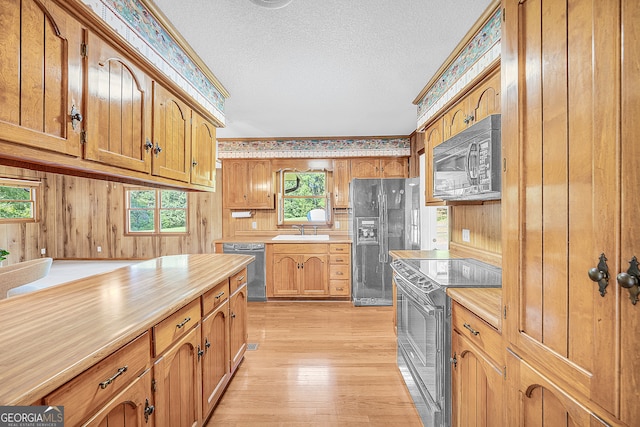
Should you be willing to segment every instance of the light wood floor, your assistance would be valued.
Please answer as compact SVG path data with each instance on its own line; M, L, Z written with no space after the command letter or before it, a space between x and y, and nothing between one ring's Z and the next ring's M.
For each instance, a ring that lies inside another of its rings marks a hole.
M396 365L396 351L391 307L354 307L348 302L269 302L265 303L249 303L248 320L249 343L259 343L258 350L248 352L210 420L207 426L423 426Z

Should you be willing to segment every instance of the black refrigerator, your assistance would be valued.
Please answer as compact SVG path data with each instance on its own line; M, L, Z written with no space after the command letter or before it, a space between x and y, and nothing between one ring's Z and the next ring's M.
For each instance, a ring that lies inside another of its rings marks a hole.
M350 236L353 242L352 255L352 297L354 306L385 306L392 305L392 275L389 250L420 250L420 207L419 178L403 179L383 178L381 179L353 179L350 184L351 210L350 223Z

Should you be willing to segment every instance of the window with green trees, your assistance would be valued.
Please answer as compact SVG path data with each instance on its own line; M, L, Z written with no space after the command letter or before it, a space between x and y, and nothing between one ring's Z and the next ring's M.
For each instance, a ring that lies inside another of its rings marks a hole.
M279 216L281 224L320 223L326 223L330 222L330 212L329 195L327 191L327 173L324 171L311 171L307 172L287 171L280 172L280 197Z
M127 211L127 232L133 234L144 233L148 234L161 233L187 233L187 192L175 190L163 190L130 188L125 191Z
M36 221L36 200L37 190L39 186L38 182L4 179L0 179L0 222L15 222Z

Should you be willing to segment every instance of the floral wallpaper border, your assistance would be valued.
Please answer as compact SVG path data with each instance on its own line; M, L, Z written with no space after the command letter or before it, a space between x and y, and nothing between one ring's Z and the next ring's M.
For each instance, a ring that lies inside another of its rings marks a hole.
M218 140L217 154L219 159L232 158L316 158L405 156L410 156L410 139L406 137L391 137L387 138L330 139L323 139L319 138L313 139L281 140L277 139L267 140Z
M421 128L427 121L461 90L500 56L501 46L501 23L502 11L499 7L485 24L468 43L436 82L432 85L424 96L417 104L417 129Z
M81 0L106 23L126 40L170 79L179 86L223 124L225 123L224 109L225 105L225 98L215 86L190 58L159 22L139 0Z

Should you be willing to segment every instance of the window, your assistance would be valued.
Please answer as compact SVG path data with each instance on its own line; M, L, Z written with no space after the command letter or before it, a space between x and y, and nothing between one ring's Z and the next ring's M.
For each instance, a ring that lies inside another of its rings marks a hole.
M175 190L162 190L135 188L130 188L125 191L126 205L127 233L132 234L187 233L187 192Z
M38 182L8 179L0 179L0 222L35 222L37 219L37 214L36 197L39 186Z
M310 223L323 224L330 223L331 213L330 199L327 190L327 173L323 171L309 171L305 172L289 171L281 171L279 175L280 200L279 207L279 224L299 224Z

